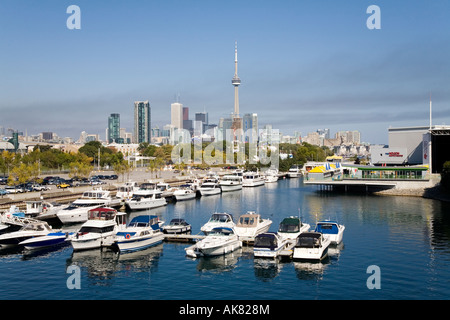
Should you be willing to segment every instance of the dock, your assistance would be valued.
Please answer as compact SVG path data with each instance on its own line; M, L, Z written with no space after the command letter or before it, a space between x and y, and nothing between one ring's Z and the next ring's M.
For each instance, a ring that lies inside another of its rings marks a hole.
M167 241L177 242L175 241L184 242L197 242L197 241L205 238L207 236L203 235L197 234L196 235L188 234L165 234L164 236L164 240Z
M295 240L291 240L293 241L289 241L285 248L280 252L278 256L281 258L292 258L293 253L293 249L295 245Z

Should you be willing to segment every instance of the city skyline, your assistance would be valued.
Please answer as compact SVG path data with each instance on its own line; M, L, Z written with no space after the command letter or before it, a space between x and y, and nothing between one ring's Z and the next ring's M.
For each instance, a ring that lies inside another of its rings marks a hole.
M2 1L0 8L1 39L5 49L0 52L1 70L0 125L30 133L53 132L76 139L82 131L103 136L109 114L120 113L121 126L133 131L133 101L149 101L152 108L152 126L162 127L170 122L174 93L180 94L180 102L193 113L207 110L211 123L218 123L221 117L229 117L234 107L233 89L230 85L233 63L232 47L236 40L239 45L239 75L245 79L240 89L239 102L240 114L257 113L259 125L270 124L285 134L314 132L319 128L328 128L332 131L359 130L362 142L387 143L388 127L428 125L430 92L433 100L433 124L450 124L449 93L450 68L447 59L450 53L450 23L446 17L450 4L445 2L434 3L419 1L407 6L386 1L331 3L311 3L304 1L284 1L275 3L264 1L237 2L175 1L148 3L134 1L107 3L83 1L67 2ZM68 30L66 8L73 3L81 8L81 30ZM369 30L365 21L371 16L365 11L373 3L381 8L381 30Z

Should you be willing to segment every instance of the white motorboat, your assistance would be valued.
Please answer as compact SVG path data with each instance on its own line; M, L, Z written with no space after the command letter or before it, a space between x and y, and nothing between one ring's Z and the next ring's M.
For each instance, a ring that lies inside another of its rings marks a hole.
M134 192L138 189L138 187L137 183L133 181L131 181L124 183L125 184L119 186L116 193L116 197L124 200L125 199L129 199L133 196Z
M346 226L338 224L336 221L324 220L316 223L315 232L319 232L322 233L325 238L329 238L331 242L331 244L340 244L342 241L343 237L343 233L345 229L345 227Z
M192 199L196 198L196 191L192 189L193 188L189 185L181 185L178 189L173 192L173 195L177 201L189 200Z
M219 184L218 180L212 179L206 179L202 184L199 189L200 194L203 196L216 195L221 193L222 191Z
M309 231L310 227L310 225L305 223L302 223L301 218L292 216L287 218L283 219L279 226L278 233L280 236L286 239L295 240L301 233Z
M136 191L131 199L125 201L125 205L126 204L130 210L143 210L150 209L167 205L166 197L165 199L162 195L162 191L156 189L154 190L140 190Z
M114 238L115 234L125 227L125 213L117 212L115 209L107 207L101 207L99 208L93 209L88 212L88 219L75 234L71 237L69 239L74 250L83 250L94 249L111 246L114 242Z
M223 176L219 183L220 186L223 192L234 191L243 189L242 188L242 176L236 175L227 175Z
M57 216L62 223L77 223L84 222L88 220L88 211L95 208L102 206L109 207L114 207L120 205L121 200L118 198L111 198L110 191L99 188L83 192L82 196L78 199L68 206L58 211Z
M233 228L235 225L232 215L227 213L213 213L208 222L201 227L201 231L206 235L208 235L210 231L214 228L219 227Z
M293 165L288 171L288 177L291 178L297 178L301 176L302 174L301 170L298 165Z
M245 172L243 175L243 181L242 186L245 187L252 187L261 186L265 184L265 180L263 176L258 172Z
M163 182L159 182L156 186L162 193L162 196L165 197L172 197L177 189L172 187L167 183Z
M156 215L140 215L132 219L128 226L116 234L114 240L114 246L116 246L121 253L132 252L142 250L161 243L164 239L164 235L161 229L162 223Z
M252 242L258 234L264 233L268 231L272 223L271 219L262 219L260 215L252 211L250 211L245 214L241 215L234 229L236 234L238 235L240 240L248 242Z
M169 224L163 227L163 233L168 234L181 234L190 233L191 231L191 225L184 220L184 219L179 218L175 218L171 220Z
M66 204L62 204L54 202L42 201L42 208L41 212L37 215L36 214L35 219L42 220L48 220L56 218L57 220L57 214L60 210L68 207L68 205Z
M266 170L264 175L265 183L273 183L278 181L278 170L272 169L268 169L270 170Z
M65 242L72 233L68 233L60 231L61 232L51 232L46 235L37 237L33 237L23 241L18 244L22 246L29 250L33 250L62 245L68 242Z
M219 227L211 230L211 232L203 239L199 241L194 245L185 249L187 255L192 257L207 256L214 256L223 255L234 251L242 247L242 243L234 232L232 228Z
M0 248L4 248L13 247L19 245L21 242L34 237L39 237L44 236L52 232L54 232L51 227L47 222L43 221L36 220L32 221L31 220L20 229L20 230L12 232L5 233L0 235Z
M279 253L286 247L287 243L287 239L283 238L279 234L272 232L267 232L257 235L255 238L253 253L254 253L254 257L263 258L274 258L278 257Z
M322 233L318 232L306 232L300 234L297 239L294 247L293 254L293 259L306 260L321 260L328 256L328 249L331 242L329 239L324 237Z

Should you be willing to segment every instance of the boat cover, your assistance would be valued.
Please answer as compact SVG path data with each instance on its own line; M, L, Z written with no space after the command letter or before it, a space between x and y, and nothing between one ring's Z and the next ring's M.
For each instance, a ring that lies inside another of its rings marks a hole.
M154 229L159 229L158 218L158 216L154 215L141 215L133 218L130 222L128 226L137 227L145 227L149 225L151 225L153 230Z
M332 221L328 221L324 222L318 222L315 229L315 232L320 232L324 234L338 234L339 231L337 222Z
M300 219L292 217L293 218L285 218L280 224L279 228L279 232L295 233L300 231L300 226L301 224Z
M268 248L271 250L273 250L278 247L278 240L275 234L269 232L267 233L260 234L255 237L254 247L257 248Z
M321 235L320 233L312 232L307 232L299 235L297 239L296 247L305 248L316 248L320 246L320 241Z

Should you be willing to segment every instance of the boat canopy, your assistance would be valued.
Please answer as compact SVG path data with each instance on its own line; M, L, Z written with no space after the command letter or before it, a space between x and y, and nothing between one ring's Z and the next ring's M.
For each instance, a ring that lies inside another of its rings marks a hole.
M98 208L92 209L88 211L88 219L91 220L110 220L114 219L117 212L115 209L104 207L100 207Z
M257 248L268 248L271 250L273 250L278 247L278 238L277 238L275 233L269 232L261 234L260 234L255 237L254 247Z
M144 227L156 225L158 224L159 220L158 216L154 215L139 215L141 216L137 216L132 219L129 224L128 227Z
M336 222L332 221L320 221L322 222L318 222L315 229L315 232L319 232L325 234L336 234L339 232L338 225Z
M320 233L314 232L307 232L300 234L297 239L297 242L295 246L301 248L316 248L320 247L321 243L321 239L322 235Z
M240 217L238 222L236 226L239 227L253 227L257 224L259 216L260 215L254 214L245 214Z
M300 219L295 217L284 218L283 220L280 224L278 232L290 233L295 233L300 231L300 226L302 225Z

